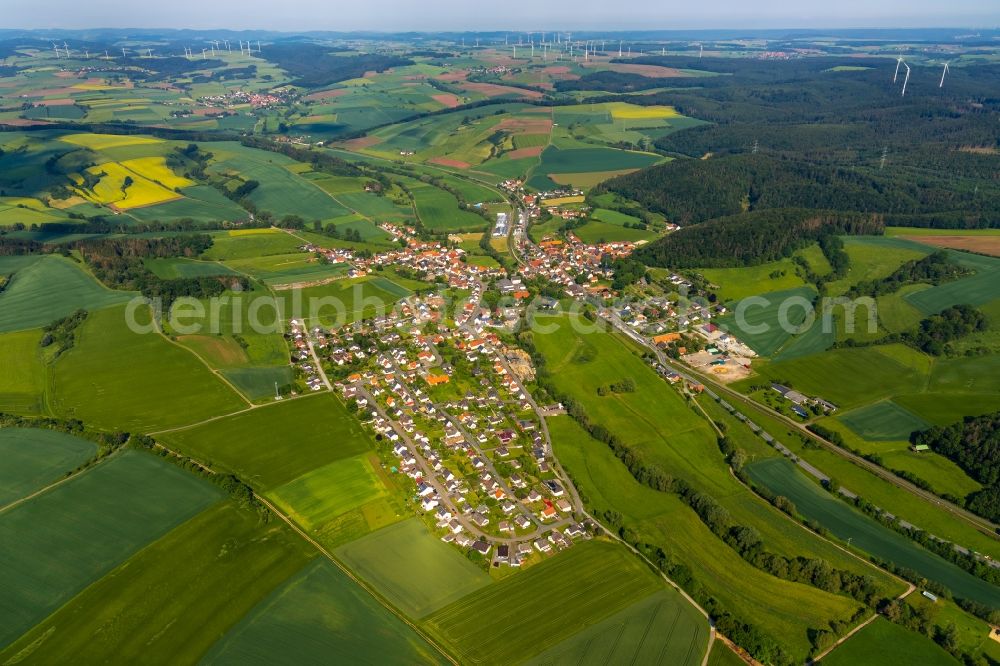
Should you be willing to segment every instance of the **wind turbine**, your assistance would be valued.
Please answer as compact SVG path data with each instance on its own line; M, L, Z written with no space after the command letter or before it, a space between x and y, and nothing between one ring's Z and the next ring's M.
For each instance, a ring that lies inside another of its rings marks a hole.
M59 48L57 44L53 43L53 48L55 52L56 58L60 58L60 53Z
M202 59L205 60L207 59L206 54L207 49L203 48L202 51Z
M152 49L147 48L147 58L151 58L152 56Z
M910 76L911 68L904 62L903 64L906 69L906 74L904 80L901 97L905 96L906 87Z
M67 58L70 57L70 52L67 44L64 40L63 47L63 51Z
M944 79L945 81L945 76L949 70L949 66L947 62L945 62L943 68L942 74L939 85L939 88L943 87Z
M893 79L893 83L896 83L900 66L903 62L903 57L900 55L897 60L897 63Z
M261 47L259 39L257 42L257 52L258 54L261 53Z
M618 57L621 58L623 54L622 51L622 44L624 43L620 40Z
M126 52L126 48L123 47L121 50L122 50L123 60L127 59Z
M89 54L89 50L87 49L85 49L85 59L88 59L88 61L90 57Z
M699 44L699 49L700 47L699 54L699 59L701 59L703 55L703 44Z

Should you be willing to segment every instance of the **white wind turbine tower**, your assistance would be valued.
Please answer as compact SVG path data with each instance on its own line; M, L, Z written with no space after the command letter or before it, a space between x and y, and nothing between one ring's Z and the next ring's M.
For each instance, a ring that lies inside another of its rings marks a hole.
M945 76L948 72L949 70L949 66L947 62L945 62L943 68L942 74L939 85L939 88L943 87L944 79L945 81Z
M126 48L122 47L124 48L121 49L122 51L123 60L127 59L126 52Z
M897 60L896 68L895 71L893 79L893 83L896 83L900 66L903 62L903 57L900 55Z
M56 58L60 58L60 52L59 48L57 44L53 43L53 48L55 52Z
M87 49L85 49L85 59L88 59L88 61L90 57L89 54L89 50Z
M623 54L622 49L622 45L623 43L621 39L619 45L619 50L618 57L621 58Z
M261 47L259 39L257 42L257 53L260 54L261 52Z
M202 59L205 60L207 59L206 53L207 49L203 47L202 52Z
M105 50L105 60L110 60L110 57L107 50Z
M63 49L66 56L67 57L71 56L70 55L70 51L69 51L67 43L64 41L63 45Z
M905 61L903 64L906 69L906 73L902 89L901 97L905 96L906 87L910 76L911 69Z
M699 59L701 59L703 55L703 44L699 44Z

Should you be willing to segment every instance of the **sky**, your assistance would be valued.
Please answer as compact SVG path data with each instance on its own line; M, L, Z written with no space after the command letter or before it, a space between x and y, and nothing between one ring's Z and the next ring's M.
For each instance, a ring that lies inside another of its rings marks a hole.
M702 3L689 0L634 0L624 3L611 0L540 0L531 3L470 0L295 0L280 3L249 0L170 0L166 2L103 0L1 0L4 28L134 28L253 29L292 31L320 30L337 31L368 30L386 31L531 30L547 28L587 30L749 28L937 27L946 26L992 27L1000 25L1000 2L994 0L711 0Z

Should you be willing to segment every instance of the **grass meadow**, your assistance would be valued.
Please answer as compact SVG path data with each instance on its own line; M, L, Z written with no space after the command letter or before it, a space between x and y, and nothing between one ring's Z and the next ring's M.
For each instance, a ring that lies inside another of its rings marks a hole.
M927 666L954 666L958 662L929 638L908 630L879 616L875 621L832 652L821 661L826 666L905 666L918 663Z

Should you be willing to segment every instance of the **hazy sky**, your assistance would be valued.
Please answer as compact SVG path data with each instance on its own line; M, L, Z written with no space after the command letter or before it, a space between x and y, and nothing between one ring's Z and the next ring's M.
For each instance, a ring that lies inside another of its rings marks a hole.
M283 2L258 2L254 0L169 0L165 2L132 0L0 0L1 28L83 28L106 27L268 29L293 31L316 30L528 30L546 27L564 29L671 29L765 27L783 28L993 26L1000 24L1000 2L995 0L710 0L701 3L688 0L538 0L534 2L512 2L473 0L291 0Z

